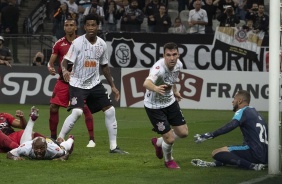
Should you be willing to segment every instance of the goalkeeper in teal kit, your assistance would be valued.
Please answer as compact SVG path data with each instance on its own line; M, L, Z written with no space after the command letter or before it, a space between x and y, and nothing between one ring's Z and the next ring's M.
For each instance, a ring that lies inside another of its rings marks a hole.
M236 165L242 168L254 170L263 170L268 162L268 133L267 124L258 112L253 107L249 106L250 100L250 93L244 90L239 90L236 94L232 102L233 106L233 110L235 113L231 121L222 127L212 132L209 132L201 135L196 133L195 137L195 142L198 143L211 139L229 132L238 127L239 127L242 133L244 142L243 141L243 145L233 146L227 146L217 149L212 152L212 155L215 160L214 162L209 162L198 159L194 159L190 162L195 166L204 167L215 167L227 165Z

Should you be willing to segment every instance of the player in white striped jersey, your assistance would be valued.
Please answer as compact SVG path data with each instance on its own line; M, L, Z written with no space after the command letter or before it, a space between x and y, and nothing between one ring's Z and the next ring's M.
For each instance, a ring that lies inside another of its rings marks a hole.
M100 80L99 68L101 65L101 70L115 94L115 100L119 101L120 95L113 82L108 63L108 51L107 46L104 40L97 36L99 21L99 17L94 14L87 14L84 19L84 28L87 33L75 39L70 47L61 64L64 80L69 83L70 103L68 110L72 110L72 112L66 119L57 140L60 141L70 132L75 123L81 117L83 106L85 100L92 114L101 110L105 113L105 122L108 132L110 147L110 153L115 153L126 154L127 152L121 150L117 145L117 123L115 113L115 108L114 108L106 90ZM73 67L72 72L67 71L68 63L72 63Z
M171 42L164 45L164 53L163 58L157 61L150 70L149 76L145 80L143 86L147 89L145 94L144 103L145 109L153 127L155 127L152 129L163 136L159 138L152 138L151 141L155 148L156 152L156 156L160 159L162 159L164 155L165 163L165 167L172 169L176 169L180 168L174 160L172 156L172 149L175 139L180 138L184 138L188 136L188 127L185 120L178 103L182 98L179 92L176 87L176 83L181 69L182 69L183 65L179 59L179 55L178 46L174 43Z
M74 141L74 137L70 135L68 140L63 142L59 144L52 140L48 138L41 137L37 137L32 140L32 136L33 128L35 122L39 115L38 112L39 110L34 107L32 107L30 117L21 139L21 145L17 148L14 149L7 153L7 157L8 159L19 160L24 160L26 156L27 157L31 159L43 160L53 160L51 159L67 160L72 150L73 143Z

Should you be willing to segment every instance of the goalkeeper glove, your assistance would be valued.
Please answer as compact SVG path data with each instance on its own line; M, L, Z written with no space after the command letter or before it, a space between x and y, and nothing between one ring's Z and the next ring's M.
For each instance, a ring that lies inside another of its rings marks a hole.
M199 144L200 143L209 139L212 139L213 138L213 134L211 133L207 133L200 135L201 134L196 134L194 137L194 141Z

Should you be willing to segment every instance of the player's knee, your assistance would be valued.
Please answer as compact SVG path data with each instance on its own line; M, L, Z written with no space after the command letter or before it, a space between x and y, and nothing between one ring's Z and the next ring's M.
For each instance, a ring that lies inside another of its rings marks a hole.
M102 110L104 112L108 111L109 109L114 108L115 111L115 108L114 107L110 105L110 106L103 107Z
M115 116L115 109L112 105L111 107L104 111L104 113L108 116Z
M59 106L55 104L50 104L50 111L53 112L58 112L59 108Z
M229 151L225 149L227 148L223 147L223 148L219 148L212 151L212 156L213 156L220 152Z
M81 109L76 108L72 110L72 114L78 118L82 116L83 112L83 110Z

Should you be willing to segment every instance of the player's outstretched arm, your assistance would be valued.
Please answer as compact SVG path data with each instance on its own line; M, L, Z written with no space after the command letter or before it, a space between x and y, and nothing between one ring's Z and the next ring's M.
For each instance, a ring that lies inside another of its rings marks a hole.
M7 157L8 159L17 160L26 160L22 157L16 156L14 155L10 152L7 153Z
M199 144L200 143L201 143L209 139L215 138L214 137L212 133L204 133L206 134L203 134L199 135L201 134L196 134L194 137L194 141Z
M147 79L146 79L143 84L143 88L144 87L149 90L160 94L163 95L165 94L165 91L167 87L167 85L165 84L157 86L151 81L153 80Z
M67 151L64 155L58 158L52 159L55 160L59 160L64 161L68 160L69 156L69 154Z

